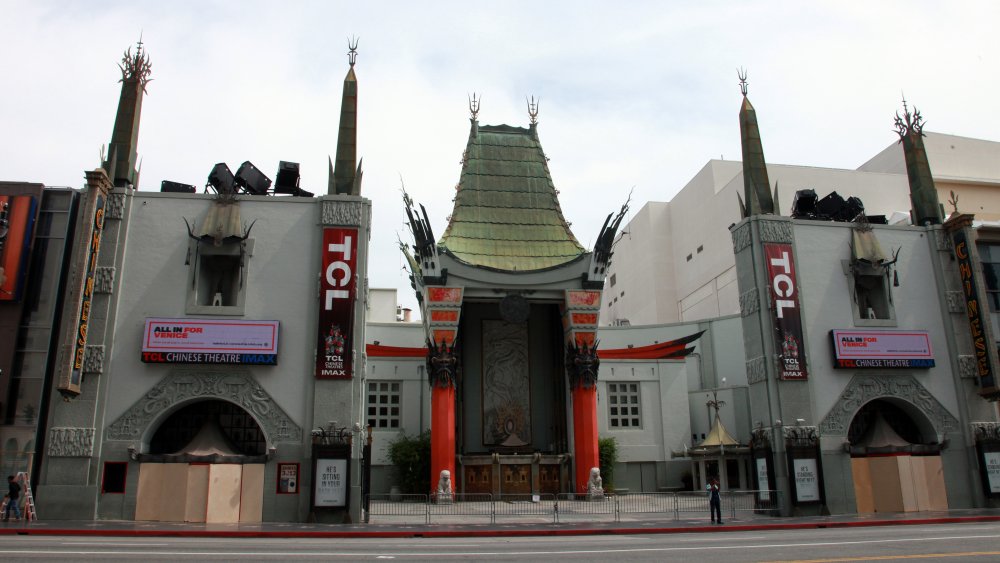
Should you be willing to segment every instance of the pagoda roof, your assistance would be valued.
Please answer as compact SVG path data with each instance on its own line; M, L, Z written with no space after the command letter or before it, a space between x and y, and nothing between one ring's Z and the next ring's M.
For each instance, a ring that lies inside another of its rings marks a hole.
M446 230L438 244L439 248L456 259L470 265L495 270L524 272L548 269L572 262L587 253L574 236L562 213L547 164L547 159L538 140L536 126L524 128L505 125L481 126L473 121L455 200L455 205Z

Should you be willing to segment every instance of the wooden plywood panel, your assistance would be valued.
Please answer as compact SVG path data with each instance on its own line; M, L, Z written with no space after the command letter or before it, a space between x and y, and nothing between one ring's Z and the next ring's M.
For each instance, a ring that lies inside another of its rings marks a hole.
M160 486L164 464L154 463L140 463L139 468L139 478L137 495L135 521L159 521L159 510L162 490Z
M187 489L188 477L188 464L171 463L163 464L160 485L161 492L159 514L159 521L178 522L185 522L186 510L186 497L184 493Z
M263 492L265 464L248 464L242 466L242 478L239 522L244 523L258 523L262 521Z
M209 482L206 518L206 523L238 523L240 514L240 502L242 470L240 465L230 464L214 464L209 467Z
M920 511L928 510L929 502L929 492L927 486L926 465L923 457L913 457L910 461L912 480L910 484L914 498L916 506L915 510Z
M867 458L852 458L851 463L852 477L854 486L856 502L856 511L859 513L875 513L875 506L873 496L869 464Z
M875 512L904 512L903 500L900 489L900 475L896 457L874 457L868 458Z
M188 484L185 497L185 521L201 523L206 521L206 517L209 482L209 465L202 464L196 465L192 464L187 466L188 472Z
M925 484L925 488L927 492L927 506L926 510L948 510L948 503L943 471L942 461L940 456L926 456L919 458L923 465Z

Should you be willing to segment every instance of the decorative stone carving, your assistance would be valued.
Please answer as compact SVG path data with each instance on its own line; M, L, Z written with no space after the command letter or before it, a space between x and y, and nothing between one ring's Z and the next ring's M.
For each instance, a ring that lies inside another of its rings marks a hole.
M362 211L363 207L361 202L353 201L343 201L323 200L321 208L321 221L323 225L335 225L360 226L362 221Z
M782 429L786 446L792 447L799 446L817 446L819 439L818 427L814 426L783 426Z
M248 373L239 371L214 371L208 366L200 366L196 374L187 369L167 375L108 427L105 439L137 441L142 438L147 427L156 418L176 405L195 399L221 399L238 405L251 414L261 427L269 444L276 444L280 442L301 442L303 432L276 403L264 389Z
M759 426L754 428L751 434L751 448L771 448L771 433L772 429L768 427Z
M750 225L748 221L736 229L731 232L734 250L734 254L737 254L746 248L750 246L751 241L750 230Z
M105 207L105 219L122 219L124 214L125 199L125 195L120 193L109 194Z
M61 427L54 427L49 430L47 455L51 457L92 457L94 446L95 428Z
M587 492L588 500L603 500L605 496L605 492L603 488L603 481L598 467L593 467L590 471L590 476L587 485Z
M954 244L951 238L944 230L939 228L932 231L935 241L937 250L944 252L952 252L954 248Z
M567 354L566 365L570 386L573 390L579 387L586 389L594 388L596 384L600 362L597 351L597 343L590 345L584 343L579 347L572 343L567 345Z
M961 313L965 312L966 303L965 298L961 291L946 291L945 294L949 313Z
M759 356L746 362L746 370L748 382L750 385L757 383L763 382L767 380L766 359L764 356Z
M740 294L739 299L741 315L742 317L746 317L760 310L759 295L756 288L753 288Z
M437 503L450 503L454 500L450 472L449 470L442 470L439 475L439 480L435 495Z
M483 320L482 325L483 377L482 386L482 439L484 445L493 445L519 447L529 445L531 438L530 368L528 355L529 345L528 326L526 322L515 323L496 320Z
M911 375L876 376L856 375L841 394L838 400L819 426L821 432L825 435L846 436L851 422L859 409L865 404L875 399L889 397L904 400L917 407L931 422L939 435L956 431L958 427L958 420L925 388Z
M771 243L786 243L791 244L793 241L791 223L786 221L773 221L763 220L759 222L760 237L762 242Z
M112 293L116 269L113 267L99 267L95 270L94 285L94 293L101 294L108 294Z
M105 355L105 347L102 345L86 345L83 364L83 372L87 373L100 374L104 372L103 367Z
M455 344L449 346L446 342L436 343L428 340L428 353L426 363L427 371L431 387L454 387L457 379L458 360Z
M994 422L975 422L970 425L972 429L973 435L977 442L989 441L1000 442L1000 423Z
M977 377L977 361L975 356L971 355L958 355L957 360L958 360L959 372L961 378L976 379Z

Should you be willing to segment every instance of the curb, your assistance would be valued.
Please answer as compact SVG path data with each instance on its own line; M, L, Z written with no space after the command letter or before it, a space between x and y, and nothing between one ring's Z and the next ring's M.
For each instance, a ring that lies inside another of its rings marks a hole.
M611 528L519 529L508 530L488 529L435 529L413 530L330 531L209 530L165 530L50 528L34 528L30 526L0 528L0 535L124 537L181 537L204 538L362 538L384 539L391 538L446 538L564 536L659 534L699 533L838 528L989 522L1000 522L1000 516L971 516L967 517L943 517L888 520L813 522L762 524L711 525L678 527L615 527Z

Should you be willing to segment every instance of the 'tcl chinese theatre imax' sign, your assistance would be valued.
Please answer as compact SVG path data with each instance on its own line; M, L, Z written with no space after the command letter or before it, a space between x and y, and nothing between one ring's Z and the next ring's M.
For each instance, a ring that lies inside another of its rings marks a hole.
M804 352L802 324L792 246L788 244L764 243L764 249L770 297L774 319L774 333L778 362L778 373L781 380L801 380L808 379Z
M315 377L321 379L351 379L353 366L354 307L357 291L357 258L358 230L354 228L324 228L320 288L320 305Z
M222 364L251 365L276 365L279 321L268 321L147 318L143 333L142 362L149 363Z
M928 331L919 331L831 330L831 336L833 341L834 367L842 369L867 368L929 368L935 365Z

